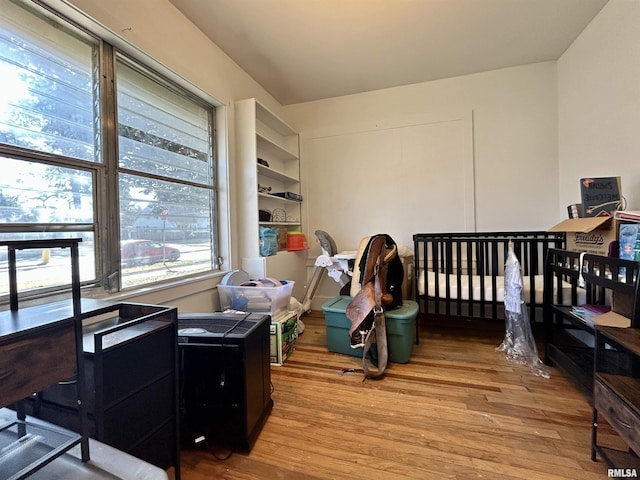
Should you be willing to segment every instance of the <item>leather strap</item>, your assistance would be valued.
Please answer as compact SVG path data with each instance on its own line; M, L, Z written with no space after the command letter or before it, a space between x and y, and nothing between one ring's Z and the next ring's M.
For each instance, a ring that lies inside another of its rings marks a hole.
M382 256L379 256L375 271L375 278L373 283L375 284L375 297L374 318L372 327L367 336L363 352L363 361L364 379L381 376L386 369L388 361L388 352L386 326L386 320L382 303L382 290L380 282L379 273L382 262ZM368 353L374 341L376 342L378 355L377 362L377 369L374 373L369 367ZM374 339L374 331L375 332L375 341Z

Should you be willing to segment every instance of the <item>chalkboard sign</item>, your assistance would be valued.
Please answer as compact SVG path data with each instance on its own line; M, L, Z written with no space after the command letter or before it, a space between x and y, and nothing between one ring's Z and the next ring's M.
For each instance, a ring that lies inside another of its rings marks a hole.
M614 212L622 209L621 181L620 177L605 177L593 178L582 178L580 181L581 197L584 217L609 216L613 216Z

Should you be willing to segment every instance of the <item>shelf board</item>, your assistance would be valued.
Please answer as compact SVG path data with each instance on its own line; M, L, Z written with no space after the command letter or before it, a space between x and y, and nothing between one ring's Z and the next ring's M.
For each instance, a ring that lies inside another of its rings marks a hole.
M554 312L559 313L563 316L563 318L568 320L574 325L581 329L593 334L595 333L595 329L593 325L590 324L583 319L572 313L571 308L573 307L569 306L553 305Z
M256 162L258 174L276 180L286 182L299 182L298 178L289 175L257 163Z
M302 223L298 222L259 222L259 225L264 226L298 226Z
M629 408L634 410L637 416L640 416L640 379L628 376L597 372L596 377L618 396L623 399Z
M259 121L282 136L292 136L297 135L295 130L258 101L255 101L256 108L256 112L255 112L257 120Z
M257 144L258 152L263 151L267 152L280 159L286 161L297 161L298 157L296 154L291 152L284 147L278 144L273 142L272 140L257 132L256 131Z
M266 193L258 193L258 196L262 198L274 200L285 203L300 205L302 201L290 199Z
M603 334L606 338L615 342L620 346L639 356L640 354L640 329L632 328L626 328L622 329L616 327L603 326L598 327L598 331Z
M596 445L595 448L597 452L609 467L616 468L640 470L640 459L631 452L624 451L598 445Z
M2 450L2 459L0 463L0 477L7 479L21 479L26 477L54 459L62 455L72 447L79 444L82 437L74 432L50 424L42 423L35 424L29 421L17 420L3 426L0 430L0 450Z

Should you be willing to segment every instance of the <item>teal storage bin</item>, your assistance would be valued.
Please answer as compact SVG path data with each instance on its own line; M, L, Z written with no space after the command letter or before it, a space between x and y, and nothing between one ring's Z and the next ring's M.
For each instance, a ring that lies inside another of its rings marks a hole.
M403 300L403 305L396 309L385 312L389 361L396 363L405 363L409 362L415 340L415 323L418 312L418 303L411 300ZM349 330L352 324L345 314L347 306L352 298L348 296L337 296L327 301L321 306L325 317L327 345L329 351L349 355L362 357L363 349L359 348L355 349L350 347Z

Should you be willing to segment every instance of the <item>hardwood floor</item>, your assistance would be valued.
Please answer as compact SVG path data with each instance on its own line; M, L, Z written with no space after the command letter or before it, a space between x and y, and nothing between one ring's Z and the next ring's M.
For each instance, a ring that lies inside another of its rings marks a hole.
M471 479L586 480L607 478L607 466L601 461L590 461L591 408L583 394L558 370L552 369L550 379L534 376L527 367L512 364L493 349L504 339L504 325L499 322L477 328L474 322L454 323L455 327L421 323L421 343L415 346L409 364L390 364L383 379L362 381L361 373L339 374L344 367L360 368L360 358L327 352L323 312L313 312L304 316L305 332L299 337L296 350L282 367L272 367L274 408L250 454L234 452L227 460L217 460L226 453L203 450L182 451L182 480L223 479L294 479L298 480L353 479ZM617 446L617 438L605 427L598 437Z

